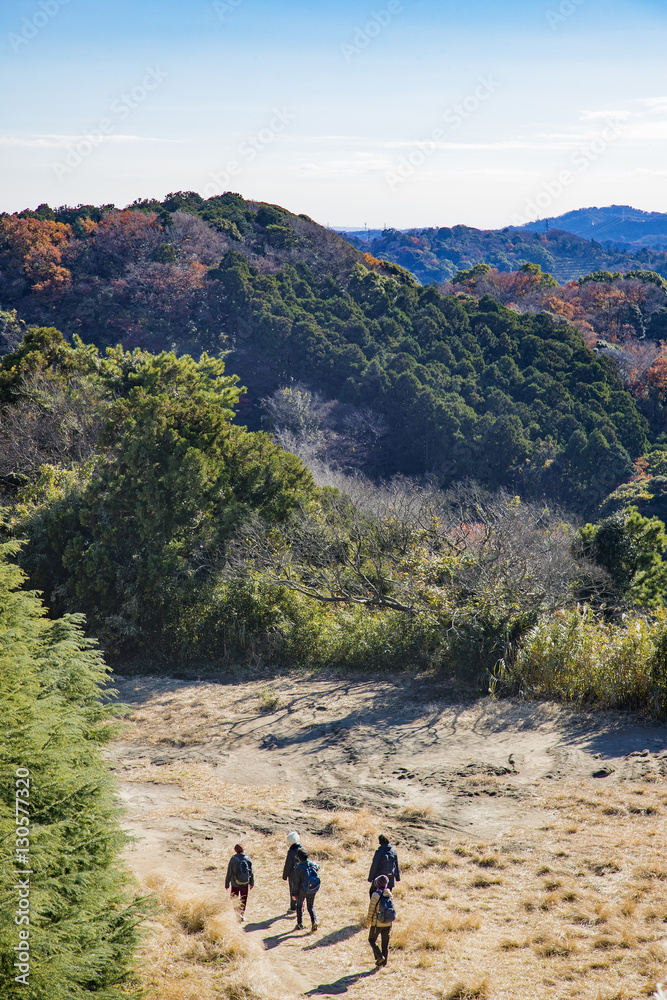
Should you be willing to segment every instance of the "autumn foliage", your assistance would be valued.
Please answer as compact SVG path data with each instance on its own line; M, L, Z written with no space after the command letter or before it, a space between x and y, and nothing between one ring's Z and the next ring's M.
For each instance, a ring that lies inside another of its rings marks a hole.
M27 280L35 292L54 292L71 284L71 273L67 268L62 266L63 252L72 234L72 229L68 224L33 218L19 218L15 216L5 216L0 218L0 249L6 261Z

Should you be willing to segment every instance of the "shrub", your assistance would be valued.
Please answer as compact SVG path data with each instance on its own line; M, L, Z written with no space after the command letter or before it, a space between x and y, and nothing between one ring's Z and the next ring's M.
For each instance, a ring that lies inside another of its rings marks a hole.
M640 615L628 615L618 624L602 621L589 607L584 606L559 613L542 621L525 637L509 674L525 692L572 702L610 708L637 708L663 715L667 704L667 614L660 608L651 619Z

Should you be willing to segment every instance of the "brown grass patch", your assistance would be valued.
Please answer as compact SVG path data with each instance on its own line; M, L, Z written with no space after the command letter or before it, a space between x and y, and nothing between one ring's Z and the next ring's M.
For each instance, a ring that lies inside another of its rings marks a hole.
M349 849L353 847L375 848L377 844L377 837L381 828L376 816L366 809L358 811L337 811L327 814L327 822L322 832L326 836L343 840L343 846Z
M488 981L484 979L468 985L464 982L459 982L448 992L440 992L439 997L443 1000L486 1000L489 996L489 990Z
M502 880L489 878L483 875L480 875L471 882L471 887L474 888L484 889L496 886L502 885Z
M432 817L434 813L433 807L426 805L422 806L409 806L404 808L399 815L399 819L407 822L428 819Z

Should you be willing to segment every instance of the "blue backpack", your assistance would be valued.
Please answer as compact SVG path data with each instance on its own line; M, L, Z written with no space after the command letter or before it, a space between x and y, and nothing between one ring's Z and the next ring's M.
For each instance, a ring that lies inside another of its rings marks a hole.
M251 870L248 858L244 855L235 855L234 878L238 885L248 885L250 881L250 874Z
M300 865L305 871L303 882L303 892L307 895L315 894L320 889L321 881L318 872L318 865L311 861L306 861Z
M376 915L376 919L377 923L385 924L392 923L396 918L396 912L394 907L393 900L390 896L386 896L382 894L379 899Z

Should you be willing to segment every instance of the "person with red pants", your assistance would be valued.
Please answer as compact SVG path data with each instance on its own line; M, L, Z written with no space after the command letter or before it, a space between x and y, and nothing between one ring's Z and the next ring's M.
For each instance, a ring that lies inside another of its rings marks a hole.
M249 888L254 886L254 877L251 860L245 853L243 845L237 844L234 849L235 853L229 861L225 883L225 889L231 888L231 897L239 897L239 906L240 920L244 923Z

